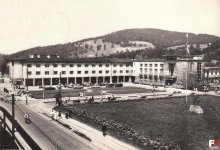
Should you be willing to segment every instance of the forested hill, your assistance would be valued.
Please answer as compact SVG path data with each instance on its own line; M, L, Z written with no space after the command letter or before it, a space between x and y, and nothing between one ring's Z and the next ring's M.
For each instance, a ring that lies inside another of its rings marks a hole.
M91 38L86 39L70 43L39 47L31 48L27 50L21 51L10 56L11 58L20 57L26 57L30 54L57 54L63 57L83 57L92 56L90 57L108 56L111 54L122 52L130 52L138 50L153 49L157 47L165 49L172 47L178 46L185 45L186 41L186 33L163 30L157 29L151 29L128 29L119 31L109 34L102 36ZM189 37L189 44L203 44L207 45L208 43L212 43L216 41L220 41L220 38L216 36L205 34L199 34L197 35L192 33L188 33Z
M106 41L114 43L119 44L122 42L126 43L130 41L144 41L149 42L155 45L155 46L159 46L165 48L173 46L181 45L186 44L186 33L180 32L170 31L158 29L125 29L127 30L123 30L109 34L106 35L102 37L104 41ZM212 42L220 40L220 37L215 36L206 34L199 34L197 35L193 33L188 33L189 37L188 36L189 44L195 44L212 43Z

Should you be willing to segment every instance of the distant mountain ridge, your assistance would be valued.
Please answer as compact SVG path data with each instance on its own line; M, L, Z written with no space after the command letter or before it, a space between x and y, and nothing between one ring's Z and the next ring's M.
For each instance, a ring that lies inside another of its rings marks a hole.
M207 44L212 43L216 41L220 41L220 37L212 35L204 34L199 34L197 35L193 33L180 32L164 30L159 29L147 28L142 28L144 29L138 28L140 29L127 29L115 32L102 36L91 38L85 39L78 41L64 44L60 44L48 46L29 48L31 49L21 51L10 55L10 58L21 57L26 57L30 54L40 54L44 55L51 54L57 54L63 57L94 57L107 56L114 53L128 51L133 51L143 49L153 49L158 47L166 49L166 48L178 46L186 44L186 34L190 35L188 38L189 44Z

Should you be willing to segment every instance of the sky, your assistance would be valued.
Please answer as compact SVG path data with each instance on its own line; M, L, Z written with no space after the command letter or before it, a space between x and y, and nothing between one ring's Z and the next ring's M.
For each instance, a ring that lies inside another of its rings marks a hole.
M174 31L210 34L220 36L220 0L0 0L0 53L7 54L11 54L23 50L38 46L42 46L66 43L92 37L100 36L124 29L137 28L156 28Z

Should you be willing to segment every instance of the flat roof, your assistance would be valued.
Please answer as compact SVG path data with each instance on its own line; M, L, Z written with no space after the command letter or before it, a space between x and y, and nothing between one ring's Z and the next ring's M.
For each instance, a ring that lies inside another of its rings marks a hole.
M21 62L30 63L132 63L133 61L129 59L115 59L99 58L53 58L55 57L51 58L42 57L40 58L17 58L10 60L13 62L17 61Z

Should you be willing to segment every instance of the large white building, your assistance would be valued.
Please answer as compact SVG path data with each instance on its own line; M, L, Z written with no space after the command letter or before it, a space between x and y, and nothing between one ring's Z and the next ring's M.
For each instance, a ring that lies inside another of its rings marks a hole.
M52 56L50 55L46 56L42 56L38 55L36 56L32 55L31 57L24 59L14 59L9 62L9 75L12 80L14 84L21 84L30 86L49 85L56 85L60 83L65 84L73 83L74 84L78 83L79 84L86 82L93 83L106 82L110 83L115 82L128 82L129 80L133 80L132 75L132 65L132 61L117 60L101 59L80 59L60 58L57 56Z
M52 86L60 83L65 84L71 84L69 83L77 84L86 83L84 82L93 83L101 83L136 82L140 82L152 84L171 84L176 82L180 83L183 82L187 72L196 75L196 79L202 79L203 75L203 71L204 64L201 58L197 57L185 58L179 58L176 56L167 56L166 59L158 59L136 60L115 60L97 58L79 59L64 58L60 58L55 55L42 56L38 55L32 55L28 58L22 59L14 59L9 62L9 74L14 84L21 84L31 86L48 85Z

